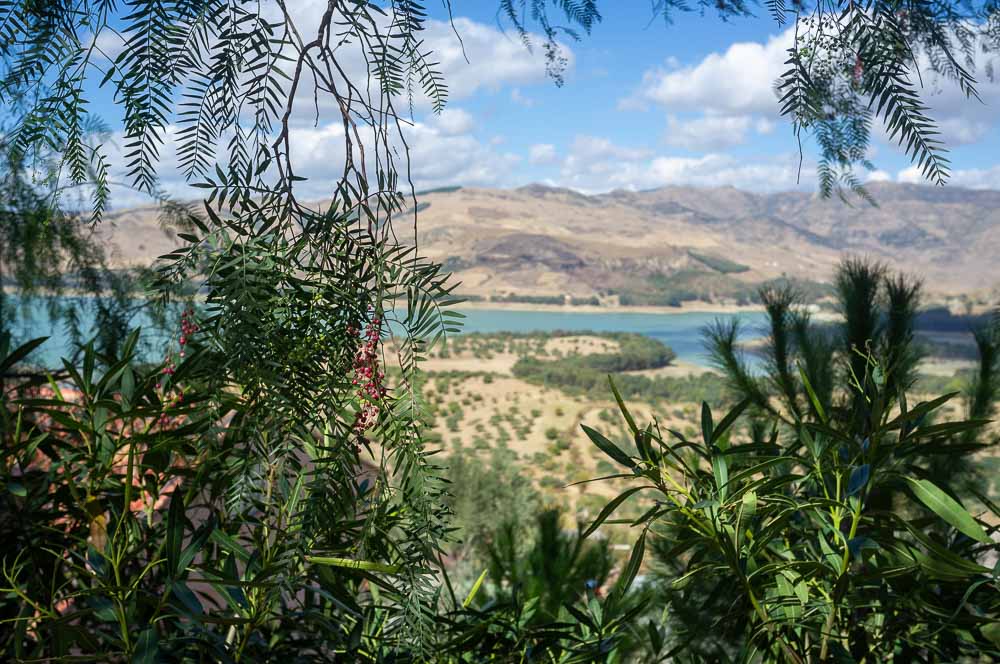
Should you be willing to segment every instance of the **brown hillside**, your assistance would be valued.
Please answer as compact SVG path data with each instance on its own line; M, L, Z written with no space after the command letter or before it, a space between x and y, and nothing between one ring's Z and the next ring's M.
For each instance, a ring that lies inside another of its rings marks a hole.
M1000 267L994 259L1000 249L1000 192L880 183L869 187L880 207L850 206L803 192L757 194L730 188L668 187L646 192L613 192L592 197L565 189L534 185L512 190L464 189L420 194L420 252L445 263L463 283L462 293L492 296L505 294L586 296L627 291L649 294L694 291L714 299L736 298L758 282L784 275L815 281L827 281L832 267L844 253L868 255L924 277L929 290L940 295L989 290L1000 285ZM110 219L120 262L148 260L171 249L175 240L158 227L154 208L142 208L115 213Z

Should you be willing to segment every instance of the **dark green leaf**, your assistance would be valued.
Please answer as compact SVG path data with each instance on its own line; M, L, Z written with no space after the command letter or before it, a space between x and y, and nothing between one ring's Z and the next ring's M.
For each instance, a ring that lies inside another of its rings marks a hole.
M610 375L609 375L608 379L610 387L612 391L621 412L626 420L626 421L633 436L638 435L640 430L622 398Z
M599 432L586 425L582 425L582 428L595 445L600 448L603 452L616 461L621 464L633 468L637 467L635 461L627 454Z
M863 464L863 465L853 468L849 477L847 488L847 495L852 496L864 489L868 482L870 477L870 464Z
M711 410L707 402L702 402L701 413L701 423L704 445L705 443L706 448L710 448L714 439L713 436L713 422Z
M726 434L735 422L751 403L751 399L744 399L730 410L714 429L712 436L711 443L716 444L722 436ZM704 403L703 408L707 405Z
M645 543L647 531L644 530L633 547L631 555L627 564L620 577L616 583L615 590L619 597L623 597L631 586L641 566L644 557Z
M155 627L149 625L140 634L136 642L135 648L132 660L133 664L155 664L159 655L158 636Z
M632 495L641 490L649 487L633 487L623 492L607 503L595 519L583 532L581 537L586 538L598 528L618 507L623 502Z
M50 337L42 337L28 341L12 351L5 357L0 359L0 375L5 373L16 364L25 358L34 350L44 343Z
M982 527L965 509L962 505L927 479L917 479L906 477L911 489L916 497L927 507L949 524L972 539L982 542L990 542L991 540Z
M168 513L165 550L168 570L173 577L179 575L183 570L179 569L185 524L185 506L183 500L183 492L178 488L172 492Z

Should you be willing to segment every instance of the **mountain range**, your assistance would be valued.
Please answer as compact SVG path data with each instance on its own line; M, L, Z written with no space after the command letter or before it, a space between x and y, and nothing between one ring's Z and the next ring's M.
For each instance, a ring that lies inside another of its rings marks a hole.
M459 293L481 297L591 300L613 298L632 304L667 304L686 299L743 301L762 282L785 277L820 292L843 255L867 256L922 278L928 291L942 296L988 292L1000 286L1000 191L874 182L868 188L878 206L822 199L811 192L754 193L731 188L668 187L647 191L615 191L597 196L536 184L514 189L446 188L418 193L418 245L421 254L444 263L462 283ZM148 260L173 248L174 236L158 228L155 208L138 208L116 212L108 217L117 261L124 263Z

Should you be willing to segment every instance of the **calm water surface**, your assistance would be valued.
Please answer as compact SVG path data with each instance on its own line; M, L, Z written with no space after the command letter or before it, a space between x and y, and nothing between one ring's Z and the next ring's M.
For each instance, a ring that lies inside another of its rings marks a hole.
M579 331L640 333L659 340L673 349L679 359L704 366L707 360L702 343L702 329L717 319L739 318L743 324L745 341L760 337L765 315L759 312L734 314L705 313L701 312L649 313L528 311L474 309L465 311L463 331L467 333ZM44 305L35 301L29 308L29 315L16 329L16 335L22 340L43 336L51 336L49 340L35 356L35 361L48 366L59 366L59 357L67 355L71 352L64 328L59 324L53 324ZM146 316L140 314L131 323L149 330L151 326Z

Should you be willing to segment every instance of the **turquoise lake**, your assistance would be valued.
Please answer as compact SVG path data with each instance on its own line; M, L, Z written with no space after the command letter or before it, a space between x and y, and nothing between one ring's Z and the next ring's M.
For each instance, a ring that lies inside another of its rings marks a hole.
M657 313L642 313L521 311L476 309L465 312L464 327L465 332L511 332L558 331L631 332L645 335L659 340L673 349L679 359L704 366L707 362L702 340L702 329L717 319L740 318L744 332L743 339L748 341L762 336L765 315L759 312L732 314L697 312Z
M702 343L702 329L717 319L739 318L743 324L744 340L751 340L761 335L765 318L763 313L724 314L699 312L652 313L530 311L474 309L464 311L463 332L550 332L555 331L634 332L658 339L673 349L679 359L704 366L707 360ZM37 301L30 309L28 318L15 328L15 334L21 340L42 336L50 336L49 340L34 357L35 362L49 366L58 366L60 357L69 354L71 350L62 326L52 324L44 305ZM149 327L148 320L141 313L132 321L133 325ZM167 339L148 339L160 343Z

